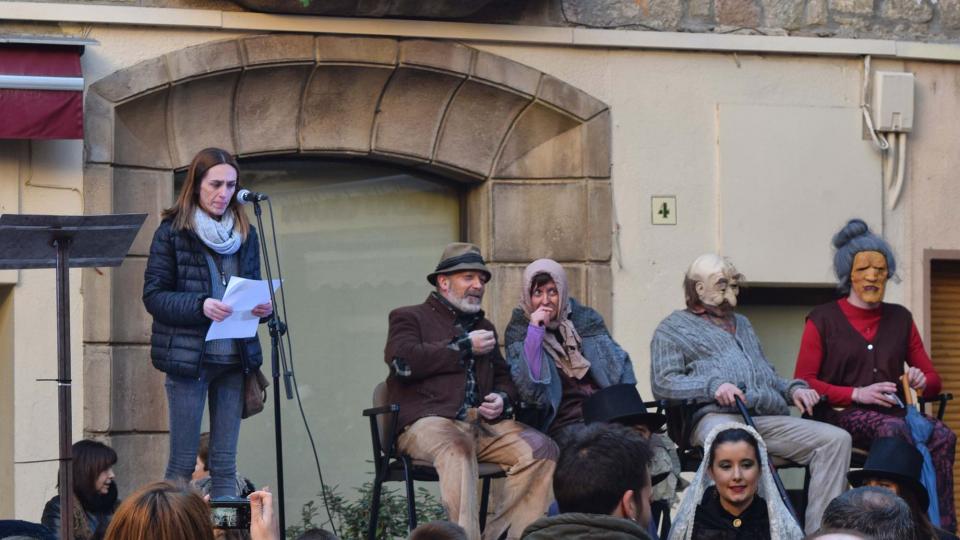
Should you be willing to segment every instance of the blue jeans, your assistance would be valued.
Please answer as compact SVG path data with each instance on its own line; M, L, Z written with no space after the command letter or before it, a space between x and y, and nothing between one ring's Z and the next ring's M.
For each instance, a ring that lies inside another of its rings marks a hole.
M166 480L189 482L196 464L205 399L209 394L210 408L210 444L207 464L211 474L212 488L211 497L236 496L236 455L242 409L243 374L240 365L205 364L201 368L201 374L199 379L167 374L165 385L168 401L170 433L170 444L169 459L165 475Z

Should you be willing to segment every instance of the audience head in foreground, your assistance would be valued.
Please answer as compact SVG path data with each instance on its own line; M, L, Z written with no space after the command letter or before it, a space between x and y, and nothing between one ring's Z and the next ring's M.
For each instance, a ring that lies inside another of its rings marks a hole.
M148 484L129 497L120 505L106 533L106 540L176 540L188 538L203 540L212 539L214 534L208 505L196 491L181 488L166 481Z
M651 452L645 439L637 432L627 427L611 424L597 424L583 427L562 451L553 479L554 492L561 514L536 521L524 531L523 538L534 540L553 538L631 538L648 539L647 527L650 520L650 502L651 482L649 470Z
M913 522L909 506L889 489L869 486L852 489L843 493L829 503L824 513L822 524L824 528L849 529L869 535L878 540L901 540L913 538Z
M209 506L196 490L179 486L167 481L159 481L144 486L121 504L106 532L105 540L212 540L217 537L214 531L225 531L213 528ZM280 535L274 517L272 495L265 488L250 495L250 520L249 537L253 540L280 540Z
M872 538L856 531L831 529L821 529L821 530L804 538L804 540L873 540Z
M767 450L762 438L754 429L740 423L728 422L716 426L707 436L704 451L704 458L677 512L669 540L687 540L732 535L743 538L781 540L800 540L804 534L780 498L767 462Z
M455 523L447 521L432 521L419 526L409 535L408 540L469 540L464 529Z

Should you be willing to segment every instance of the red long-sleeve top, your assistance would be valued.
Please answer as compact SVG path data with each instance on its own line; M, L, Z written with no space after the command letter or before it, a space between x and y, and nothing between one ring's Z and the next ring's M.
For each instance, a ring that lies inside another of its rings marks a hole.
M804 380L817 392L826 396L830 405L847 406L852 403L853 387L833 385L817 378L824 355L821 337L815 325L808 319L805 325L795 369L795 378ZM926 351L915 323L912 324L906 361L910 366L919 368L926 376L926 386L923 397L933 397L940 393L942 383ZM838 300L839 308L856 331L868 341L874 340L882 314L882 308L870 309L863 309L850 304L847 298Z

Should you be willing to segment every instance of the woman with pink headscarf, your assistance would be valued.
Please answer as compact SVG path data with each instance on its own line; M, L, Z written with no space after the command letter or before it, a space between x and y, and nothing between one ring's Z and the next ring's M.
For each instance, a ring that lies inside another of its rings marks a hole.
M538 259L524 269L520 304L514 311L505 332L507 362L523 403L518 419L550 435L559 445L583 424L582 403L597 390L615 384L637 384L629 355L612 339L600 314L569 297L567 276L561 265L550 259Z

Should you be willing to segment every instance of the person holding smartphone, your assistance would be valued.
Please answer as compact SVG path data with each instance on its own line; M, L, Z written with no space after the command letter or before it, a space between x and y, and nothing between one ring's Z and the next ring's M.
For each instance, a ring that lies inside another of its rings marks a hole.
M106 532L105 540L212 540L216 538L213 519L217 508L213 507L195 490L178 486L166 480L146 485L124 501L118 508ZM244 502L247 507L245 515L250 517L248 528L251 540L281 540L274 512L272 494L265 488L252 494ZM236 506L239 501L225 501Z

